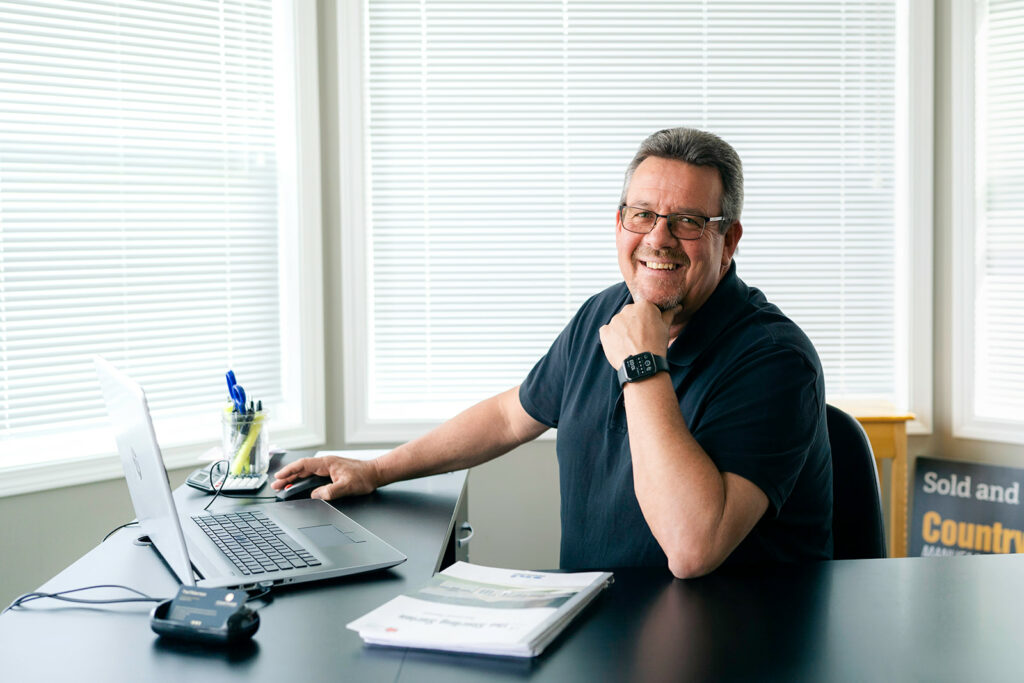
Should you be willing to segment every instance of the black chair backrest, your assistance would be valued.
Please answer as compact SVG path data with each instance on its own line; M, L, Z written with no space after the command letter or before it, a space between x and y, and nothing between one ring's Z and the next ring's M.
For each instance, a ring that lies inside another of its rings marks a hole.
M826 405L828 435L832 453L833 477L833 525L834 559L884 558L887 554L878 474L869 439L860 423L847 413L831 405Z

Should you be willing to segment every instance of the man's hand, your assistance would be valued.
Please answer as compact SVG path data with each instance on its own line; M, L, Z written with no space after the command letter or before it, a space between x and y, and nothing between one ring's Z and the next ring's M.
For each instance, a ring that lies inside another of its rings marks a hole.
M347 495L364 495L372 492L382 484L375 462L351 459L335 456L324 457L304 458L282 467L275 475L276 479L270 484L273 489L280 490L293 481L315 475L330 476L333 483L317 488L312 492L311 497L317 499L328 500Z
M599 329L600 340L607 359L616 371L628 356L647 351L657 355L666 356L668 346L670 325L681 309L681 305L663 312L654 304L642 299L636 299L634 303L627 305L604 326Z

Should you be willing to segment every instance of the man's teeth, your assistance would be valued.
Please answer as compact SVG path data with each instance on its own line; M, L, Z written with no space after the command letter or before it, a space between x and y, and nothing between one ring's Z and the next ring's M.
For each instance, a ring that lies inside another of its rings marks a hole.
M676 264L672 263L645 262L645 265L649 268L653 269L672 270L676 269Z

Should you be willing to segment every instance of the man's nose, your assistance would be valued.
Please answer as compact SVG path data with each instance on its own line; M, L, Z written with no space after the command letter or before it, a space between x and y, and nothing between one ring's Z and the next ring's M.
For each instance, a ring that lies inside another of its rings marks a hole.
M664 216L659 216L656 220L654 225L651 231L645 235L645 240L651 247L674 246L678 243L678 239L670 232L668 218Z

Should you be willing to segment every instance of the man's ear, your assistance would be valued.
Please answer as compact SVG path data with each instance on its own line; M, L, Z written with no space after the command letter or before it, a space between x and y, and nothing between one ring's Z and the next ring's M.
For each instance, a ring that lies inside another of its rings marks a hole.
M732 223L724 236L721 268L723 274L729 267L743 233L743 229L741 223L737 220Z

